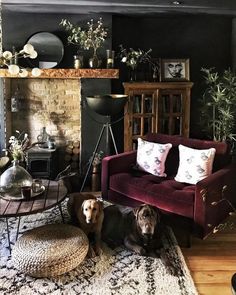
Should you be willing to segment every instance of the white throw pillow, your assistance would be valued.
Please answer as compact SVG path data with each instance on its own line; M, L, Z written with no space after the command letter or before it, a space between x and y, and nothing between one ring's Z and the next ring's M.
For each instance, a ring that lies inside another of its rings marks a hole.
M180 144L179 147L179 165L176 177L175 178L176 181L181 182L192 184L195 184L208 176L212 173L212 168L216 150L214 149L216 148L204 149L201 150L190 148Z
M169 143L165 144L162 144L151 142L146 141L140 138L138 138L137 159L137 164L140 169L160 177L166 177L165 170L165 163L168 153L172 146L173 145Z

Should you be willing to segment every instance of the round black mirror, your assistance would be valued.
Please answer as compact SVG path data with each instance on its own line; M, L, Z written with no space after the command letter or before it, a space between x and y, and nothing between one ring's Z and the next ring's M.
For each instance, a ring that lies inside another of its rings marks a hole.
M123 109L127 101L127 95L117 94L111 94L107 95L97 95L89 97L85 97L88 105L92 110L101 115L105 116L109 116L119 114Z
M30 37L26 42L32 45L33 45L35 50L37 51L38 55L36 59L30 59L29 62L33 67L38 67L42 69L51 68L53 68L57 66L61 61L63 57L64 53L64 46L61 40L55 35L49 32L38 32Z

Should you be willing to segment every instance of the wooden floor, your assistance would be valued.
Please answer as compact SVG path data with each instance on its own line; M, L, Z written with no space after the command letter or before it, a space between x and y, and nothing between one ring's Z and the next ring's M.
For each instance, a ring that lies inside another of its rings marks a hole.
M231 277L236 271L236 225L233 229L229 229L221 231L211 235L207 239L203 240L192 238L191 244L191 248L181 248L190 271L198 291L200 295L232 295L231 288Z

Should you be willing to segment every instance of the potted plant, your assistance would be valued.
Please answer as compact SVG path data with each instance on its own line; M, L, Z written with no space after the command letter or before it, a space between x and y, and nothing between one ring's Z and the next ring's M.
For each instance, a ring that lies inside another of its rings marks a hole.
M93 18L87 22L87 28L84 29L77 25L72 24L69 20L65 19L61 19L63 20L59 23L61 24L69 34L68 39L67 37L68 43L74 44L80 46L80 48L87 50L91 49L93 50L93 54L92 58L90 58L89 62L89 66L92 68L96 68L100 67L101 63L97 55L97 51L103 44L104 43L107 36L107 30L108 29L104 28L102 18L100 18L95 25Z
M14 161L19 161L24 162L26 157L26 151L31 147L32 147L29 142L29 138L27 133L16 130L16 136L14 135L10 136L9 141L9 145L7 149L4 149L5 152L6 150L7 155L10 154L10 156L13 160Z
M236 76L234 72L229 69L220 74L212 68L209 69L205 68L200 69L204 73L204 77L206 85L207 86L205 90L201 101L200 112L201 112L200 119L200 124L202 129L208 136L214 140L219 141L229 141L233 145L236 140L235 128L236 108Z

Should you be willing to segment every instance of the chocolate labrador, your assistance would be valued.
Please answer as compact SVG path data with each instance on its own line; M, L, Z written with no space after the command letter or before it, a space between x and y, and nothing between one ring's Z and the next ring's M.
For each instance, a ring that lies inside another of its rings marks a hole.
M141 255L148 255L158 257L159 255L159 251L162 246L161 240L162 226L160 222L160 217L159 210L152 206L144 204L139 207L134 209L126 207L115 205L108 206L104 210L104 219L102 229L102 238L109 246L113 248L122 244L123 244L129 249Z
M112 249L123 244L129 249L140 255L153 257L154 258L160 258L166 267L168 272L172 275L176 276L179 271L168 257L164 251L161 251L162 246L162 235L164 227L160 221L160 214L158 208L145 204L134 209L127 207L115 205L108 206L104 210L104 217L102 229L102 238Z

